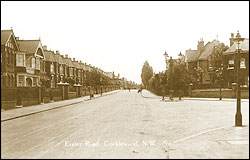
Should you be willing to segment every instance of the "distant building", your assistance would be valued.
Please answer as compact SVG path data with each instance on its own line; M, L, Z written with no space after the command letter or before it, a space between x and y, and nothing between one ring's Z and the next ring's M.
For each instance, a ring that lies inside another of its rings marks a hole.
M196 69L200 68L202 72L201 78L199 83L202 84L210 84L211 80L209 73L209 58L213 51L214 47L218 46L222 43L217 40L213 40L212 42L208 42L204 47L204 43L203 39L200 39L200 41L198 41L197 50L190 50L192 49L186 50L185 57L185 61L188 65L188 69L192 76L193 75L197 74L195 72Z

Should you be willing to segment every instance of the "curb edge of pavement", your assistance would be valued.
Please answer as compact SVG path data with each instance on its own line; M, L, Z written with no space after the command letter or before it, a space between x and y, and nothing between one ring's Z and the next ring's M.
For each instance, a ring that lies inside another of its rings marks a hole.
M1 120L1 122L5 122L7 121L16 119L32 115L44 112L51 110L60 108L76 104L81 103L85 101L89 101L90 99L89 100L85 100L77 102L67 104L58 106L56 107L51 108L43 110L33 112L26 114L25 114L18 116L13 117ZM109 95L116 93L118 92L113 92L115 93L111 93L106 95L95 97L98 98Z

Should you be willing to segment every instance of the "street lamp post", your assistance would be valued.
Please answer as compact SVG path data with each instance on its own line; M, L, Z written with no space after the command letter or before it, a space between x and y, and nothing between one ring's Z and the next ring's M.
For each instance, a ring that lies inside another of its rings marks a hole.
M169 57L166 51L165 52L164 54L163 54L165 58L166 66L165 76L167 79L167 71L169 63L168 58ZM163 94L167 93L163 91L167 88L164 88L163 81L163 77L160 77L161 79L162 93L163 95L162 100L164 100L164 96L166 96Z
M237 79L237 109L235 117L235 126L242 126L242 122L241 105L241 98L240 83L239 78L240 62L240 46L239 48L240 42L244 40L244 38L241 38L241 36L239 32L240 31L238 31L235 39L234 39L236 42L238 47L237 50L238 56L236 56L236 63Z
M100 77L100 81L101 85L100 89L101 91L100 90L101 93L101 97L102 95L102 77Z
M169 89L170 95L170 100L173 100L173 78L172 73L173 75L172 71L173 73L173 62L172 57L171 55L169 60L170 72L170 91Z

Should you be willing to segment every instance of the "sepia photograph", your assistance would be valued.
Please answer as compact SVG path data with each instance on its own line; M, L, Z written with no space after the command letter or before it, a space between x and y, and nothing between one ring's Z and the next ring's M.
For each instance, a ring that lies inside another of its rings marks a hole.
M1 1L1 159L249 159L249 1Z

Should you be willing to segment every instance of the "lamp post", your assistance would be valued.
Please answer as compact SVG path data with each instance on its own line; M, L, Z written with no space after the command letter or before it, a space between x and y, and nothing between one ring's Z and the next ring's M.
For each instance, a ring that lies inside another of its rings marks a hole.
M173 60L171 55L169 60L170 72L170 91L169 89L170 95L170 100L173 100Z
M101 97L102 95L102 77L100 77L101 89L100 87L101 91Z
M240 83L239 78L240 62L240 42L244 40L244 38L241 38L241 36L238 30L236 37L236 38L233 39L236 41L237 45L237 50L236 50L238 54L237 56L236 54L236 64L237 80L237 95L236 93L237 97L237 109L235 117L235 126L242 126L242 122L241 105L241 98Z
M222 86L221 82L222 76L223 67L219 68L219 69L215 71L217 76L219 80L219 84L220 88L219 93L219 100L222 100L221 89L222 91Z
M169 62L168 57L169 57L166 51L165 52L163 55L165 58L166 65L165 78L167 78L167 71L169 64ZM163 91L167 88L164 88L163 82L164 84L163 79L163 77L160 77L160 81L162 81L160 83L162 87L162 92L163 96L162 94L162 99L163 101L165 96L166 90L165 92Z

